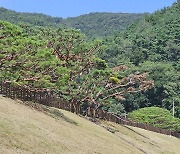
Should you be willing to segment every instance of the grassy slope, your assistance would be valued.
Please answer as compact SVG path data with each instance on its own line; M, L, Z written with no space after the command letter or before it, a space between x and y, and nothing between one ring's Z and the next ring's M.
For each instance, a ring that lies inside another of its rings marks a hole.
M72 154L76 153L81 154L81 153L90 154L94 153L105 154L134 153L134 154L139 153L180 153L180 140L176 138L163 135L136 128L128 127L128 128L118 125L106 122L102 122L100 126L86 120L74 114L61 110L65 117L57 119L42 112L40 112L22 104L6 98L0 97L0 154L17 153L23 153L21 154L31 153L41 154L48 153L65 153ZM116 131L114 134L109 132L101 126L110 127Z

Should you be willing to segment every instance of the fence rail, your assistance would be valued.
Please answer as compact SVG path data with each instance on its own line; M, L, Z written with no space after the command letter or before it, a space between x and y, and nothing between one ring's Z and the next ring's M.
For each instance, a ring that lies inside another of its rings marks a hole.
M31 101L48 106L66 110L77 114L82 114L82 108L80 104L76 102L71 102L71 103L63 101L52 91L41 89L30 89L19 86L15 86L10 83L11 82L6 82L0 81L0 94L4 95L7 97L14 99L18 99L24 101ZM154 127L150 125L141 123L139 123L129 120L129 119L119 115L113 114L115 113L110 113L100 109L96 109L91 107L88 107L86 115L93 118L97 118L113 122L124 125L127 125L140 128L151 131L167 135L171 135L175 137L180 138L180 133L172 131Z

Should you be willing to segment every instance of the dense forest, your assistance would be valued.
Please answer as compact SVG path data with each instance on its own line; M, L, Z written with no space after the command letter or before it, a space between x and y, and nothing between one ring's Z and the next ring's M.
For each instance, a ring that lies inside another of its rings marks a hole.
M168 109L168 110L172 110L172 105L174 101L175 104L176 116L180 117L180 94L179 96L180 88L180 35L180 18L179 14L180 10L180 3L176 3L171 7L167 8L157 11L153 14L147 16L139 22L133 24L126 30L124 32L118 33L112 37L106 38L103 43L108 44L108 49L100 57L106 60L111 67L121 64L125 64L130 67L128 71L133 72L149 72L150 77L155 81L155 85L152 89L147 92L131 96L124 102L126 110L130 111L139 108L149 106L153 106L164 107Z
M64 20L63 24L67 26L68 27L72 27L78 29L79 29L84 33L91 38L92 37L103 37L111 35L115 33L115 32L122 31L132 24L134 21L138 21L144 17L146 15L144 14L139 14L121 13L89 13L91 14L83 15L73 18L68 18Z
M0 78L4 78L16 84L25 86L31 88L45 88L54 89L60 93L60 97L68 101L76 101L80 102L85 106L90 103L102 104L98 106L108 111L120 114L123 113L128 113L137 109L154 106L167 109L172 113L173 102L175 106L175 116L180 119L180 27L180 18L179 14L180 10L180 3L174 3L172 7L162 9L152 14L123 14L101 13L94 13L74 18L69 18L65 19L52 17L40 14L36 14L18 13L1 8L0 19L5 21L0 21ZM179 130L179 121L175 120L178 126L175 130ZM71 29L70 26L82 30ZM95 38L93 37L107 36L102 38ZM81 32L84 32L90 40ZM132 116L135 120L138 118Z
M22 23L29 24L33 26L41 26L59 28L59 27L64 28L71 28L80 29L82 33L87 34L85 35L89 37L87 38L98 37L102 37L114 34L115 32L124 30L126 28L131 25L134 21L138 21L143 18L146 14L140 14L120 13L92 13L84 15L82 15L78 17L69 18L65 19L58 17L53 17L42 14L34 13L20 13L3 8L0 8L0 20L7 21L16 24Z

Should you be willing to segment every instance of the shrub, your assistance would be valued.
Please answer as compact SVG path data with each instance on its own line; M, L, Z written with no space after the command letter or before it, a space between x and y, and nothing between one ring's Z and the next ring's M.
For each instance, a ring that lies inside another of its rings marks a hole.
M156 107L147 107L131 112L128 117L132 120L136 121L137 122L144 123L152 125L156 127L170 130L180 132L180 120L179 118L175 118L171 115L170 111L167 110L162 108Z

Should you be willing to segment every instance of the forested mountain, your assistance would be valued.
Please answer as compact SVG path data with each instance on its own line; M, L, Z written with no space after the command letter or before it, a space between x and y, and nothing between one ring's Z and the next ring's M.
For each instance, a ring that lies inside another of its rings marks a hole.
M9 10L1 7L0 10L0 20L7 21L8 21L15 24L24 23L29 24L35 26L42 26L53 27L57 28L62 21L63 19L59 17L59 18L54 17L54 18L50 16L38 13L21 13Z
M91 14L83 15L73 18L66 18L68 19L64 20L64 24L68 26L68 27L72 27L78 29L79 29L88 36L92 37L96 37L103 36L103 37L111 35L116 32L124 30L135 21L138 21L143 18L145 14L139 14L121 13L89 13Z
M112 35L114 32L123 30L133 23L134 21L138 21L143 18L145 14L140 14L120 13L92 13L71 18L64 19L57 17L53 17L42 14L34 13L20 13L3 8L0 8L0 20L2 20L10 22L15 24L19 24L20 22L33 25L34 26L42 26L58 28L60 27L73 28L80 29L82 33L86 34L89 37L101 37L105 36Z
M167 8L157 11L153 14L147 16L139 22L135 23L131 26L124 32L118 33L112 37L104 39L104 43L109 45L107 50L101 56L104 60L108 61L109 65L114 66L118 65L121 63L128 65L130 72L149 72L150 76L155 82L154 88L147 92L136 96L129 96L127 100L124 103L126 107L124 108L133 110L140 107L151 106L155 106L164 107L172 111L173 103L174 101L175 103L176 116L180 116L180 94L179 96L180 88L180 23L180 3L176 3L171 7ZM129 102L133 102L132 104Z
M172 7L168 8L164 8L163 10L158 11L151 15L147 15L144 19L139 22L137 22L132 25L124 32L118 33L108 40L107 43L111 42L110 47L107 51L107 55L111 55L107 59L112 58L112 63L116 63L120 58L121 60L123 56L127 58L136 65L147 60L155 62L166 61L177 62L180 57L180 27L179 22L180 24L180 18L179 14L180 10L180 3L175 3Z

